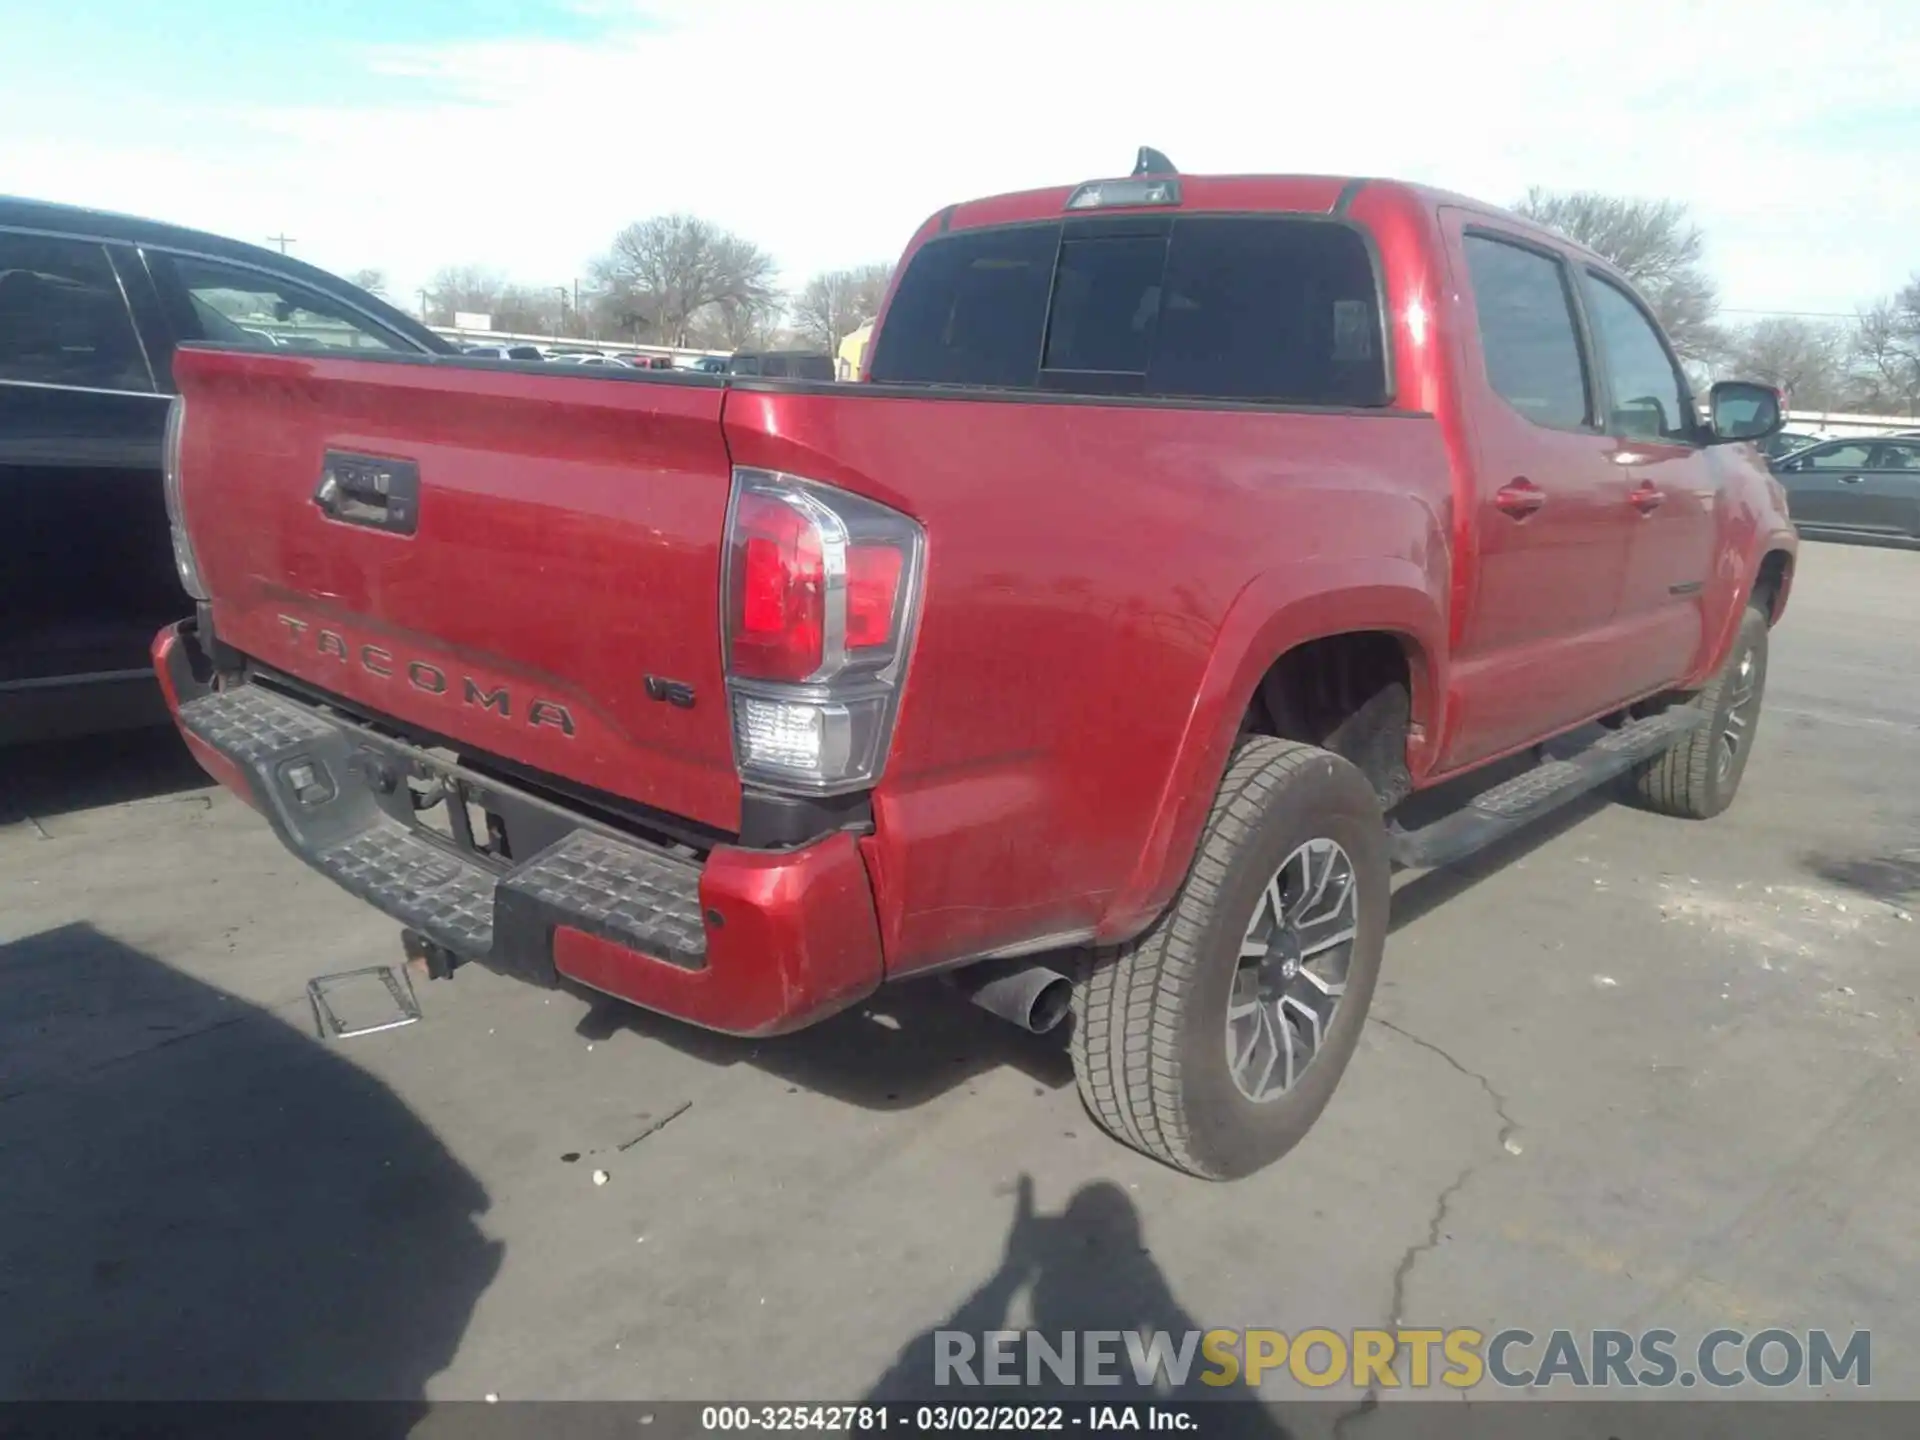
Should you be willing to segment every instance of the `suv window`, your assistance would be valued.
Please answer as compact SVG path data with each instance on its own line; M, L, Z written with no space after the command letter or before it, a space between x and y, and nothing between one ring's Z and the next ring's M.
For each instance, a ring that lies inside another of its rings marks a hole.
M870 378L881 383L980 385L1070 392L1331 405L1381 405L1389 401L1375 272L1361 236L1343 224L1289 217L1185 216L1080 225L1042 224L955 235L926 244L910 263L879 332Z
M114 390L152 391L153 383L118 281L105 250L99 243L0 232L0 380Z
M194 257L149 253L164 292L185 297L188 313L174 316L185 338L203 339L229 345L298 350L415 350L346 305L297 283L257 270Z
M1610 390L1611 432L1636 439L1678 441L1691 440L1695 428L1683 381L1658 332L1636 302L1611 281L1589 271L1586 291Z
M1802 467L1821 470L1858 470L1868 468L1868 461L1872 447L1865 441L1835 445L1829 448L1811 451L1804 456L1796 457Z
M1588 382L1569 292L1561 262L1537 251L1472 233L1464 241L1482 352L1490 386L1523 416L1544 427L1575 428L1591 423Z

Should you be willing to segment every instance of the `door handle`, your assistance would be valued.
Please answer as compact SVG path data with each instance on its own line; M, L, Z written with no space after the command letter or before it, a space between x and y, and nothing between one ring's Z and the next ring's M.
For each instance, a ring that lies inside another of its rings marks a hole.
M1525 477L1518 477L1504 486L1496 493L1495 504L1504 514L1516 520L1525 520L1541 509L1547 501L1546 493Z
M1650 514L1664 503L1666 496L1649 481L1644 481L1630 494L1630 500L1634 507L1643 514Z
M1857 474L1851 474L1840 477L1840 483L1848 485L1857 485L1863 483L1864 476Z
M312 497L313 504L332 520L403 535L415 533L419 500L419 472L415 462L328 451L324 457L322 477Z

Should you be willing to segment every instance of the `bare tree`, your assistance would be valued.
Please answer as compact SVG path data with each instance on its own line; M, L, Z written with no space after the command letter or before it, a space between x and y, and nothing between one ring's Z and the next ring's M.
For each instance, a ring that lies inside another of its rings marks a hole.
M730 306L737 310L767 312L777 309L776 264L772 256L750 241L694 216L674 213L627 226L615 237L609 252L591 266L591 274L603 294L602 311L621 332L671 345L687 345L695 320L716 307Z
M1898 293L1860 312L1852 357L1853 384L1850 402L1873 413L1920 414L1920 274L1916 274Z
M792 309L793 327L806 344L833 354L839 342L877 314L892 270L887 264L868 264L848 269L825 272L812 277L794 299Z
M528 334L554 334L564 327L566 316L562 310L558 287L535 287L511 284L504 287L496 298L491 314L494 329L502 332Z
M724 300L710 307L697 318L690 330L688 343L699 348L739 351L777 348L774 339L784 313L776 296L774 303L763 305Z
M493 314L507 288L505 280L495 272L471 265L442 267L426 285L426 320L428 324L452 325L455 312L467 312Z
M1705 237L1682 202L1632 199L1589 192L1558 193L1535 186L1515 207L1519 214L1580 243L1612 263L1640 290L1684 361L1705 362L1722 350L1725 340L1715 323L1719 308L1717 288L1704 267Z
M348 277L349 283L371 294L384 297L386 293L387 282L385 272L377 268L362 268L351 273Z
M1848 338L1839 330L1798 317L1768 317L1727 334L1724 371L1727 375L1769 383L1787 391L1793 409L1833 410L1842 404L1847 381Z

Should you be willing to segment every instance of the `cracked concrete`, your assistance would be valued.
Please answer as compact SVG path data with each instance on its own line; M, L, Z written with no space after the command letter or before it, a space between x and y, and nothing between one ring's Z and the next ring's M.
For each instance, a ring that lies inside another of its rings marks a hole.
M1406 880L1371 1023L1324 1120L1285 1163L1233 1186L1190 1182L1104 1139L1080 1109L1060 1047L1018 1035L929 988L893 992L813 1033L756 1044L717 1039L571 992L539 992L478 971L420 987L424 1024L324 1048L312 1039L301 990L308 976L399 959L393 927L284 855L255 815L138 741L34 774L0 771L0 1199L0 1395L151 1392L545 1397L858 1398L936 1325L995 1310L1024 1175L1032 1181L1038 1242L1058 1283L1029 1290L1021 1313L1096 1326L1178 1317L1203 1327L1525 1326L1872 1327L1877 1395L1920 1397L1920 1304L1904 1281L1920 1267L1920 1108L1910 1103L1917 1022L1911 856L1920 850L1920 799L1886 779L1920 770L1920 637L1886 619L1916 613L1920 555L1810 546L1788 625L1779 632L1759 746L1735 811L1705 827L1589 805L1465 868ZM1819 916L1787 915L1808 958L1702 916L1755 916L1766 885L1836 897ZM1346 1433L1407 1393L1335 1392ZM1665 877L1701 908L1662 918Z

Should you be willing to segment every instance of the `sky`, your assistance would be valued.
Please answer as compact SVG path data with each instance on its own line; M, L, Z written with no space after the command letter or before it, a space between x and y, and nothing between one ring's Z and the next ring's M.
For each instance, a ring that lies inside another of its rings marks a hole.
M1920 18L1912 1L1626 0L1564 10L1537 0L1241 0L1023 0L185 0L0 0L0 192L132 212L258 242L285 234L292 254L340 273L378 267L402 304L443 264L482 265L528 285L571 285L623 224L673 210L696 213L752 238L776 256L791 287L821 269L892 258L927 214L966 198L1127 172L1138 145L1153 144L1188 172L1374 174L1417 180L1507 204L1533 184L1686 201L1703 227L1730 320L1750 311L1849 313L1920 273Z

